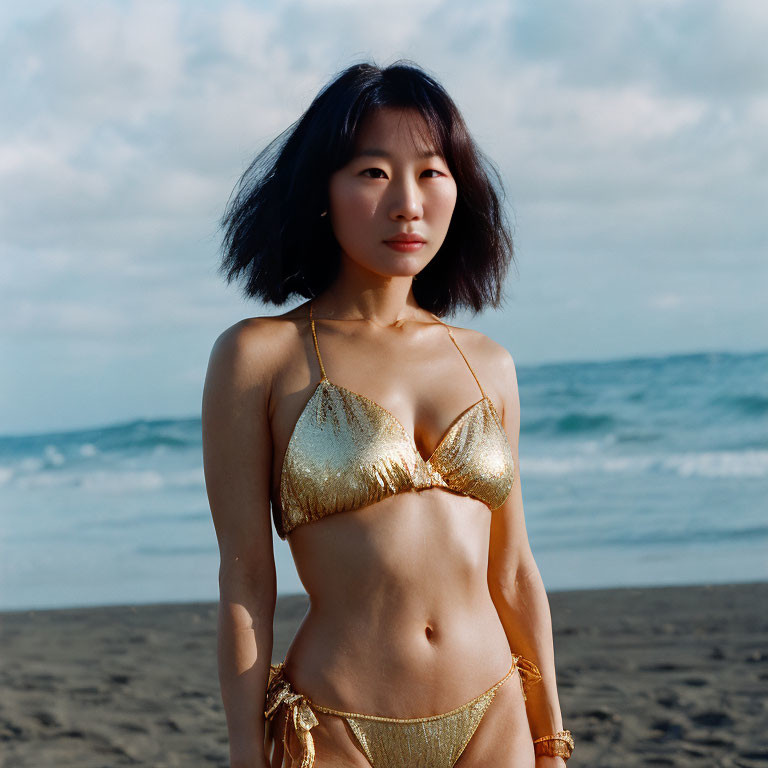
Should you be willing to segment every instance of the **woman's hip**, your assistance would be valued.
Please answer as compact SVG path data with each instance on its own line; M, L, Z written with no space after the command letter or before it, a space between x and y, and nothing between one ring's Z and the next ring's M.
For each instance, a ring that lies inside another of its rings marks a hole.
M448 768L459 764L462 755L474 755L491 768L495 754L508 761L511 752L527 760L532 751L524 704L527 689L541 680L538 670L532 662L517 654L512 654L510 666L506 673L487 688L450 710L399 718L383 712L364 712L336 708L310 698L294 687L287 675L284 663L272 665L265 703L266 733L266 748L271 768L314 767L316 753L321 761L316 768L327 765L364 766L387 768L408 764L434 768ZM414 685L400 692L404 699L411 699L419 693ZM501 700L502 714L490 708L495 700ZM510 742L499 751L499 745L505 741Z

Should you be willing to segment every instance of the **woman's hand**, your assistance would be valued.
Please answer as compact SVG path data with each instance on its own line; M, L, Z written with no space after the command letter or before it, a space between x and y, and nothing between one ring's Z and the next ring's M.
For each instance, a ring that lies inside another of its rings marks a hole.
M565 768L566 762L564 758L557 756L551 756L541 755L535 757L535 768Z

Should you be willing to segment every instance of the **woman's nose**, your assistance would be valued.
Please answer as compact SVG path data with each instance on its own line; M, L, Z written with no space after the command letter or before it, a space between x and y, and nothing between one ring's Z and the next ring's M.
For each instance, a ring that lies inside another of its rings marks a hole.
M410 182L406 182L397 186L393 191L393 199L389 207L390 213L390 217L396 220L403 219L411 220L423 217L423 206L420 192L416 184Z

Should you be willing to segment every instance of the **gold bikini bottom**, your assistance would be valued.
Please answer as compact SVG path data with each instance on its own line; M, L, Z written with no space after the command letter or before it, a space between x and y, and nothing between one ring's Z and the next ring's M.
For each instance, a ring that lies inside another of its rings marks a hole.
M514 655L510 671L488 690L457 708L438 715L413 718L394 718L342 711L319 705L294 690L284 674L284 662L270 666L265 708L265 748L272 768L314 768L315 750L311 729L319 723L313 710L344 718L349 725L372 768L451 768L461 755L499 689L517 669L524 700L528 688L542 679L537 666L520 655ZM300 748L300 756L296 759L290 753L287 742L289 723L295 732ZM282 736L278 739L275 734L274 720L281 706L287 707Z

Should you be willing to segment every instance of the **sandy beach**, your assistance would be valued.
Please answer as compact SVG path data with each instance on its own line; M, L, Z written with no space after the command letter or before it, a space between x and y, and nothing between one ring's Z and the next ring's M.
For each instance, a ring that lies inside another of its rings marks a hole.
M560 694L565 726L573 732L577 746L568 768L608 766L768 766L768 583L556 592L550 593ZM216 603L188 603L6 612L1 614L0 764L5 768L148 766L228 766L226 732L216 673ZM274 660L280 660L307 607L303 595L280 598L276 615Z

